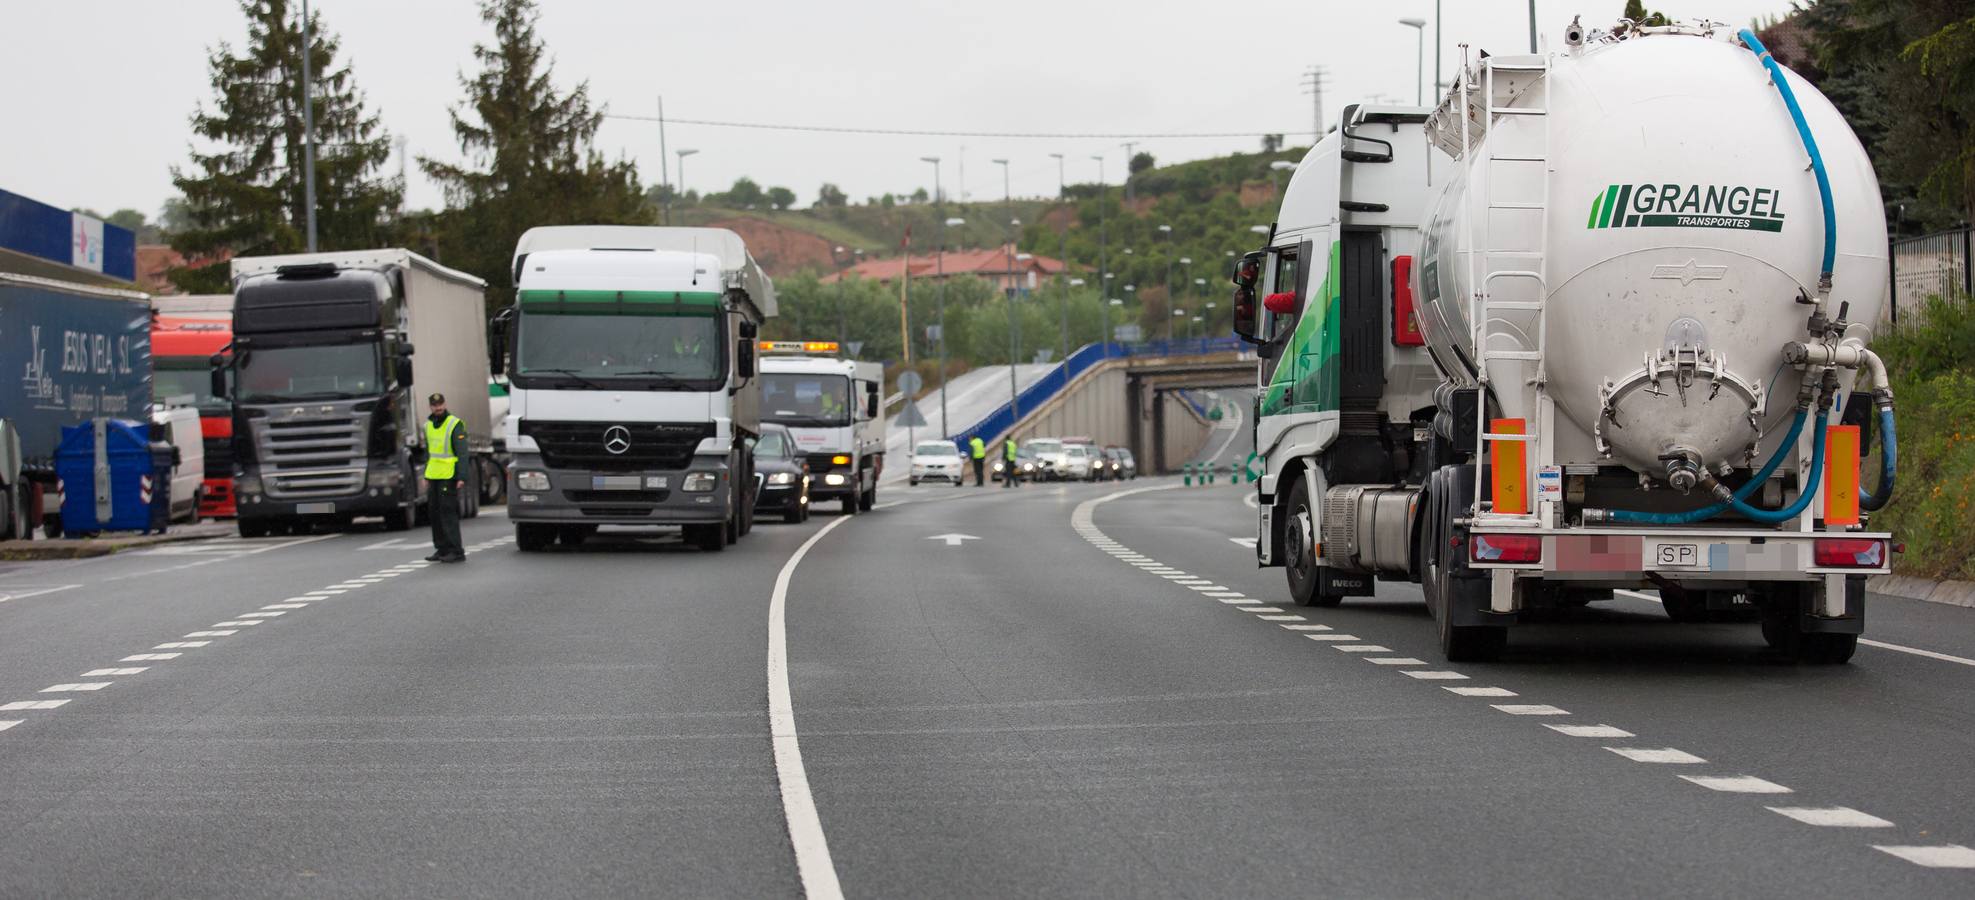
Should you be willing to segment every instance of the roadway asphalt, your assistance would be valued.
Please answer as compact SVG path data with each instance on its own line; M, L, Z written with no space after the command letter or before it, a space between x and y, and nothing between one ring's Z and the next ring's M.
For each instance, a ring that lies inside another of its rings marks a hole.
M787 896L1109 896L1968 895L1975 869L1936 867L1975 842L1967 736L1975 726L1975 611L1875 597L1865 646L1849 667L1801 668L1772 657L1750 623L1672 625L1649 600L1627 598L1517 630L1500 663L1440 666L1415 587L1382 583L1379 597L1325 610L1286 607L1280 571L1254 569L1244 489L1145 477L1129 484L886 488L874 514L759 527L725 554L699 554L667 536L522 556L498 514L466 524L467 564L420 566L424 545L386 533L194 543L96 560L5 565L0 581L0 707L67 699L57 708L1 710L0 789L0 896L194 895Z

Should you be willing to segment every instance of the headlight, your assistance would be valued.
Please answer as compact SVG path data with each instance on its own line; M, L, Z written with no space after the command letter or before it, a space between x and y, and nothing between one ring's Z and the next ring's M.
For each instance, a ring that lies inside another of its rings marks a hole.
M840 486L846 483L846 476L836 473L825 474L824 480L825 484L831 486Z
M786 485L793 484L796 479L796 474L791 472L778 472L770 475L767 480L769 484L776 485Z
M546 491L550 489L550 480L547 474L541 471L528 470L517 472L515 478L518 489L525 491Z
M718 481L717 474L712 472L690 472L685 475L681 482L681 490L690 493L703 493L713 491Z
M384 469L372 469L367 475L368 486L374 488L395 488L402 482L402 472L396 468L386 468Z
M1004 471L1005 467L1002 462L996 461L993 466L993 471L996 473L1000 473Z

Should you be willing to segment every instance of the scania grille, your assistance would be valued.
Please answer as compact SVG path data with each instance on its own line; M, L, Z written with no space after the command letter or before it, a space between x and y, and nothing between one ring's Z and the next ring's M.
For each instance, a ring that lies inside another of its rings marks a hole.
M551 468L602 471L678 470L688 466L695 450L703 439L714 436L714 426L710 423L668 423L552 422L525 420L521 425L521 433L535 440L546 464Z
M311 419L294 419L277 422L259 421L254 423L256 445L264 484L270 497L281 499L351 495L361 490L365 474L365 444L361 419L346 417Z

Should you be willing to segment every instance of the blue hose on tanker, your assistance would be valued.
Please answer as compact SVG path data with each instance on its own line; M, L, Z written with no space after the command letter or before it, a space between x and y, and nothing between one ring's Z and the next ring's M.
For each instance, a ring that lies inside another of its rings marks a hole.
M1636 524L1672 525L1692 524L1706 520L1728 510L1732 504L1724 502L1681 513L1660 513L1619 510L1611 511L1612 522ZM1750 480L1734 492L1735 501L1742 501L1759 489L1792 451L1802 432L1808 413L1800 408L1793 418L1790 429L1774 454Z
M1780 510L1764 510L1748 505L1740 496L1730 500L1731 508L1753 521L1765 524L1778 524L1797 517L1807 508L1817 493L1816 486L1822 481L1826 445L1828 441L1823 438L1826 432L1826 416L1820 412L1813 448L1812 466L1804 482L1805 488L1793 503ZM1787 444L1782 449L1789 449Z
M1894 487L1896 470L1897 448L1894 414L1890 407L1883 407L1879 410L1881 430L1881 473L1878 486L1869 493L1861 484L1859 491L1861 507L1867 511L1878 511L1890 502Z
M1738 36L1768 71L1792 118L1801 140L1808 153L1819 190L1824 231L1820 278L1820 294L1829 293L1835 259L1835 210L1829 179L1819 149L1781 67L1773 58L1751 29L1742 29Z

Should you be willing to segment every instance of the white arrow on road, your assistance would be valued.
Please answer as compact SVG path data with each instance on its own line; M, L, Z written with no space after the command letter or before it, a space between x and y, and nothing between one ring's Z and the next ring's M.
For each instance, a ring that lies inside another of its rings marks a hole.
M947 546L952 547L962 546L963 542L969 540L980 540L978 536L956 533L947 533L945 534L929 536L927 540L943 540Z

